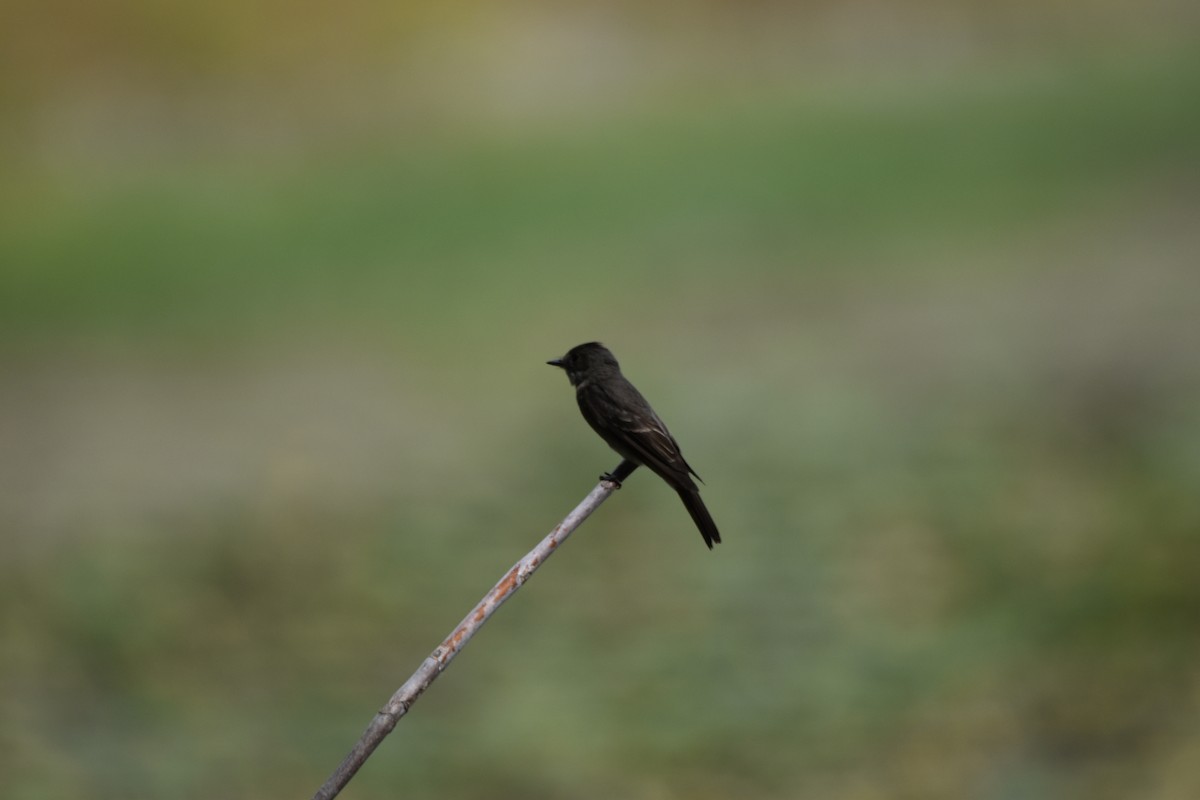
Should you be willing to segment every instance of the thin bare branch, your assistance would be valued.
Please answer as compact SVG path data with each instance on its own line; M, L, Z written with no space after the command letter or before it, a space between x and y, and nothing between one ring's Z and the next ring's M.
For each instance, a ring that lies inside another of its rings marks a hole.
M506 601L586 518L619 486L603 479L576 508L572 511L535 547L511 568L395 693L374 718L353 748L335 771L313 796L313 800L329 800L337 796L380 743L394 728L400 719L502 603Z

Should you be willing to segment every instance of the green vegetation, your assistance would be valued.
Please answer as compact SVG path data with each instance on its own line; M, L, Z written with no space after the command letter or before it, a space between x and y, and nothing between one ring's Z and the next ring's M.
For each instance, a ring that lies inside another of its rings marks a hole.
M777 90L689 99L554 133L422 135L255 162L230 159L86 173L48 183L31 171L0 202L3 476L0 498L0 773L8 798L295 797L316 789L390 693L497 578L616 462L578 418L567 384L540 362L589 337L605 340L684 442L727 543L708 554L672 494L638 474L490 624L354 780L347 796L493 798L1180 798L1196 796L1200 583L1200 328L1196 327L1200 61L1167 53L1154 60L989 83L975 75L934 87L831 95Z
M351 318L406 337L428 326L430 313L495 324L496 315L539 308L559 296L565 281L582 282L604 307L612 300L604 285L646 279L660 289L687 278L750 281L824 272L822 261L924 257L932 246L956 246L975 237L995 238L1126 193L1141 180L1168 179L1195 156L1200 110L1186 100L1200 92L1200 67L1195 60L1163 59L1129 74L1100 71L1028 86L955 86L909 98L771 96L623 117L586 132L542 133L511 140L465 135L444 144L421 138L390 148L374 142L350 158L339 152L313 160L271 163L261 171L239 162L167 167L41 189L42 196L10 198L0 246L0 323L8 334L220 335L309 321L315 311L337 325Z

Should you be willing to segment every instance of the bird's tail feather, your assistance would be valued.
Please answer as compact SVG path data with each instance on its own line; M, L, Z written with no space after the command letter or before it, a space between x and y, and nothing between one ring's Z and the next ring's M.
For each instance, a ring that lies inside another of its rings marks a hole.
M678 493L683 503L702 535L709 549L713 549L713 544L722 542L716 525L696 490L680 489Z

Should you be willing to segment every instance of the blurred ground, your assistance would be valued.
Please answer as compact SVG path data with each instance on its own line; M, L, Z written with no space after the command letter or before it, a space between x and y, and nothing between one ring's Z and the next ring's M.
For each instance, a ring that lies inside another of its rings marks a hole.
M328 775L377 708L489 586L616 462L580 419L566 381L542 363L582 340L603 339L683 442L727 543L708 554L673 495L645 475L634 477L488 627L357 776L346 796L481 797L1192 798L1200 791L1197 561L1200 557L1200 270L1200 69L1192 8L1073 3L988 10L938 4L543 7L271 7L19 6L6 32L0 246L0 768L10 798L306 796Z

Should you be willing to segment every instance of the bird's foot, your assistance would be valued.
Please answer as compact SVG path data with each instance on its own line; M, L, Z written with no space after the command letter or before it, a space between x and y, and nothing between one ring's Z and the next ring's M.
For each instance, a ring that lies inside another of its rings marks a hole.
M615 484L616 488L620 488L623 482L638 466L638 464L627 459L623 459L619 465L613 470L600 476L600 480Z

